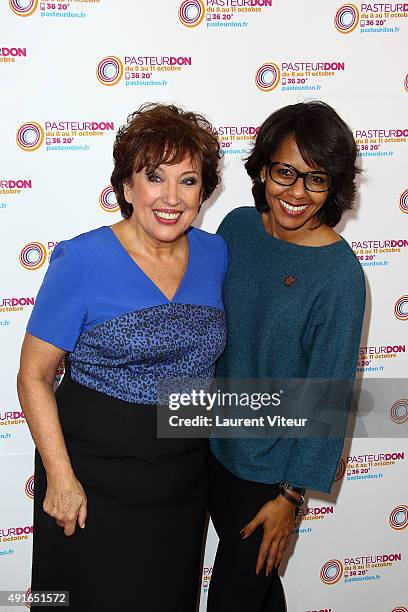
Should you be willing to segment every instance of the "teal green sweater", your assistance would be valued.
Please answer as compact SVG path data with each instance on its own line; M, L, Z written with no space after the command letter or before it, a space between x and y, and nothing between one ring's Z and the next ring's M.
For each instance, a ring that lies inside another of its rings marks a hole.
M234 210L224 219L218 231L227 241L230 257L223 294L228 323L228 340L226 349L219 361L216 374L218 378L260 377L265 378L327 378L353 380L355 375L365 303L365 288L364 277L360 264L345 239L324 247L309 247L293 244L273 237L265 231L260 213L253 207L243 207ZM343 445L344 438L285 438L239 439L214 438L210 440L212 452L223 465L238 477L258 482L275 483L284 481L303 488L329 492L334 480Z

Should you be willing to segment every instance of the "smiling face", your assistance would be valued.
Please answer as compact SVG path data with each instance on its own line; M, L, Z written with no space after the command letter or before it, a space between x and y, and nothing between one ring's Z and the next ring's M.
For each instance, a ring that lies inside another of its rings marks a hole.
M316 225L314 216L323 206L327 198L328 192L312 192L305 189L303 178L298 177L297 181L292 186L282 186L273 181L269 176L268 168L264 167L261 173L261 179L265 181L265 195L269 210L270 223L275 235L282 233L294 233L298 235L310 229ZM271 158L271 162L279 162L290 165L300 172L313 172L317 169L307 165L300 154L297 144L293 136L289 136L284 139ZM323 171L323 168L318 168Z
M129 220L149 238L156 242L173 242L180 238L191 225L197 215L201 201L202 179L200 164L186 157L179 163L158 166L153 172L147 172L145 168L138 172L134 172L131 183L124 185L124 193L126 200L133 205L133 212Z

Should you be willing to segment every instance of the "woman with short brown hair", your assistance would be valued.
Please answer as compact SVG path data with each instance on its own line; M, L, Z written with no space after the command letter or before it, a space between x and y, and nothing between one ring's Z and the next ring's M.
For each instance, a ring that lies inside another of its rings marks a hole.
M203 117L171 105L151 104L142 106L119 131L114 146L113 185L124 219L110 227L104 226L57 244L29 321L23 346L18 381L19 396L36 446L32 591L70 591L70 610L80 612L125 610L131 605L144 612L191 612L195 608L207 497L206 440L157 439L155 408L159 401L159 381L182 376L211 377L225 343L225 318L221 294L228 253L224 239L191 227L203 201L209 197L218 183L219 144L211 125ZM54 395L53 385L56 369L64 356L67 364L65 377Z

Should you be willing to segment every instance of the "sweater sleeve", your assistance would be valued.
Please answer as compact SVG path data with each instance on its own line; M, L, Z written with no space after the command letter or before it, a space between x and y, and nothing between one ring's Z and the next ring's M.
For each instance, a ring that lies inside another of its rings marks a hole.
M27 326L27 331L34 336L68 352L73 350L80 335L86 314L85 285L81 259L74 245L69 241L62 241L57 245L52 254L47 272L37 295L35 304Z
M311 352L306 379L331 379L337 392L331 393L329 405L325 407L335 416L337 410L341 420L347 416L344 412L350 405L349 396L354 382L365 306L365 286L363 273L358 263L350 275L343 274L341 279L336 278L336 283L329 286L318 306L317 312L312 318L312 323L310 332ZM299 487L326 492L330 492L336 473L344 442L344 437L337 426L336 435L323 438L302 438L294 439L284 474L284 481ZM308 414L322 414L321 405L313 407L313 393L307 394L308 380L304 384L306 388L305 408ZM325 386L330 389L330 383Z

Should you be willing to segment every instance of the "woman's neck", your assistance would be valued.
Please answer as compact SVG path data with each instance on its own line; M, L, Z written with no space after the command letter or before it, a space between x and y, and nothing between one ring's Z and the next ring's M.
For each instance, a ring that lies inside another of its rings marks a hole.
M307 246L325 246L341 240L341 237L330 227L324 224L317 226L315 222L293 230L285 228L278 224L273 216L270 212L264 212L262 215L263 224L266 232L278 239L300 245Z

